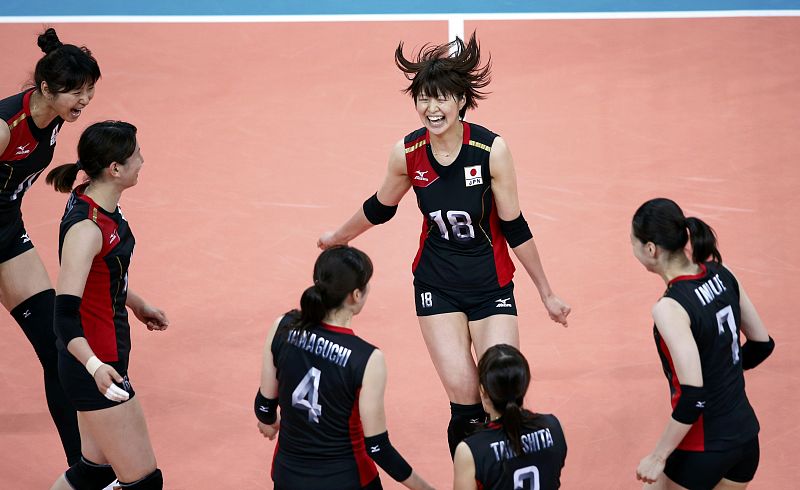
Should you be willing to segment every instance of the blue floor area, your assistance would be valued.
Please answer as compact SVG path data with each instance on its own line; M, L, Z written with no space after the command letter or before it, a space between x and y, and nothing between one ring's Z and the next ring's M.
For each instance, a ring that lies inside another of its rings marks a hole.
M596 0L543 0L539 1L501 0L464 0L460 1L444 0L418 0L394 1L386 0L364 1L320 0L134 0L128 1L106 0L0 0L0 16L71 16L104 15L289 15L390 14L494 13L533 13L622 12L753 10L800 10L800 0Z

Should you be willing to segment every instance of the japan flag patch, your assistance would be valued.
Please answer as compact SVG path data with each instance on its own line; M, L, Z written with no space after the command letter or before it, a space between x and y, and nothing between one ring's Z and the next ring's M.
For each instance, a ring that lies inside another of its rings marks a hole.
M468 187L483 184L481 169L480 164L475 166L464 167L465 175L465 183L466 187Z

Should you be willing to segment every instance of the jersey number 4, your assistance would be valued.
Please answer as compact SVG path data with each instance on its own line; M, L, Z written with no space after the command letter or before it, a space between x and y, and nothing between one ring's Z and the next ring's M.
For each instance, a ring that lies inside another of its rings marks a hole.
M292 393L292 406L301 410L307 411L309 422L319 423L319 419L322 414L322 408L318 401L321 372L318 368L311 367Z
M740 361L740 356L739 351L740 349L736 323L732 308L730 305L723 308L716 313L716 317L718 324L718 335L724 335L726 331L726 324L732 335L731 349L732 351L732 357L733 365Z

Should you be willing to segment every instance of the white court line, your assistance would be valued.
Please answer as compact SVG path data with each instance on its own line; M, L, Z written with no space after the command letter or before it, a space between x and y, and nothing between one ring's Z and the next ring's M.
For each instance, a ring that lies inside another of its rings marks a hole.
M724 10L690 11L622 12L574 12L552 13L451 13L429 14L352 14L330 15L96 15L64 16L0 16L0 23L281 23L304 22L372 22L395 21L441 21L506 20L570 20L641 19L700 18L736 17L793 17L800 16L800 9L792 10Z

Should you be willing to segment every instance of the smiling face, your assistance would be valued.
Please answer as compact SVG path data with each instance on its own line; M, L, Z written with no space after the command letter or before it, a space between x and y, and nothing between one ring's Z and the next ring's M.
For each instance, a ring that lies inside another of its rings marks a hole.
M77 89L65 92L55 93L51 93L44 82L42 91L51 109L55 113L67 122L75 122L80 116L82 111L89 103L94 96L95 88L94 84L87 84Z
M463 96L458 98L453 95L440 94L436 96L430 96L425 93L421 93L416 100L416 109L423 125L433 134L440 135L446 132L460 121L459 116L459 111L465 106L465 100Z

